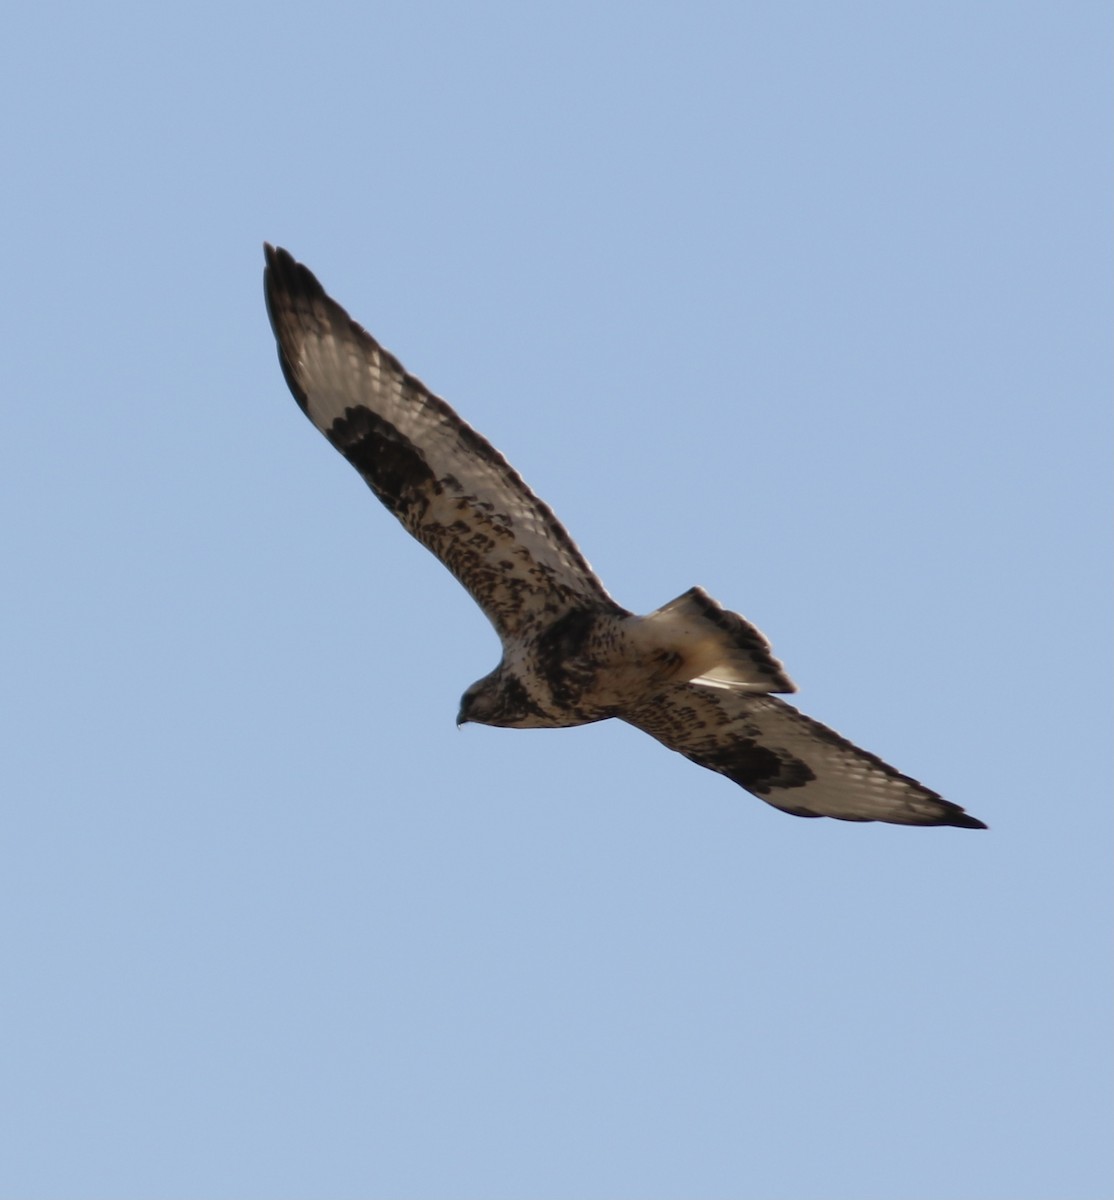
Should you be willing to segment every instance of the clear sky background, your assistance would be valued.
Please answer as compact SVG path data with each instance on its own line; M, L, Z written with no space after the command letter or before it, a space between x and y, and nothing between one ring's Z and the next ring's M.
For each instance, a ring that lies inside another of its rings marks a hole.
M850 2L634 4L46 3L9 13L1 48L4 386L0 439L4 527L0 869L0 1195L5 1200L389 1200L1095 1200L1110 1196L1109 209L1109 6L1097 3ZM697 583L762 627L800 686L800 706L989 822L989 833L794 820L616 722L558 733L453 728L459 694L498 660L494 633L450 575L403 531L296 409L277 366L261 292L263 239L287 246L360 321L502 450L560 515L621 604L647 612Z

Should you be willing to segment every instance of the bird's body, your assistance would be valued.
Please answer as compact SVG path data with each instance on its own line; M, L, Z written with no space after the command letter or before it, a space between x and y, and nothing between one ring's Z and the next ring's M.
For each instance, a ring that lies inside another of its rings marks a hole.
M749 691L792 690L792 685L770 654L762 636L734 614L726 613L700 589L695 588L657 612L641 618L610 602L570 610L550 621L539 622L528 634L508 640L500 668L465 693L460 719L508 727L567 727L623 715L633 706L647 703L670 687L703 678L712 687L714 678L730 679L733 686Z
M450 569L490 618L504 646L497 669L465 691L457 720L517 728L566 727L616 717L634 725L701 765L725 775L771 804L795 815L983 828L980 821L770 694L796 690L758 629L695 587L648 616L635 616L612 600L564 528L495 449L409 373L324 292L314 276L285 252L268 247L265 293L285 378L304 412L359 472L388 510Z

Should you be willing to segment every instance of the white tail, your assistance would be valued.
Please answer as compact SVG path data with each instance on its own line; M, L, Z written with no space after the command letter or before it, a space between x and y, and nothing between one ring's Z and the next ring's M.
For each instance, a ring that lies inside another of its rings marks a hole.
M796 688L779 661L771 654L769 642L756 627L739 615L723 608L701 588L695 587L642 619L644 630L656 644L680 654L685 663L678 676L692 682L755 693L794 692Z

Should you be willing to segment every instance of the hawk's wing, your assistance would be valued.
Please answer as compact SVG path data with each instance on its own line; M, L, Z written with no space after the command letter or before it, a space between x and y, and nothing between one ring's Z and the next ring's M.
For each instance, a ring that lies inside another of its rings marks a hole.
M911 825L945 825L985 829L985 825L954 804L775 697L745 693L727 688L687 684L676 686L634 710L622 713L622 718L702 766L722 774L770 804L793 815L808 817L828 816L851 821L879 821Z
M302 410L360 473L373 491L415 537L440 558L476 600L502 636L513 635L538 617L601 603L615 605L560 522L497 451L409 373L325 293L313 274L285 251L267 245L265 295L284 375Z

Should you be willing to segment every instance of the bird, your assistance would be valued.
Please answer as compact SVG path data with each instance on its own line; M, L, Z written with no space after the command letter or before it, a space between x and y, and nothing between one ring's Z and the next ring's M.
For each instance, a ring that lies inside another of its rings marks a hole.
M760 630L695 586L649 615L637 616L614 601L560 521L497 450L404 367L328 295L313 273L284 250L265 243L264 295L284 379L303 413L357 471L385 507L457 578L491 622L501 641L503 656L493 671L464 690L456 721L508 728L561 728L618 718L789 815L983 830L985 823L779 698L797 689Z

